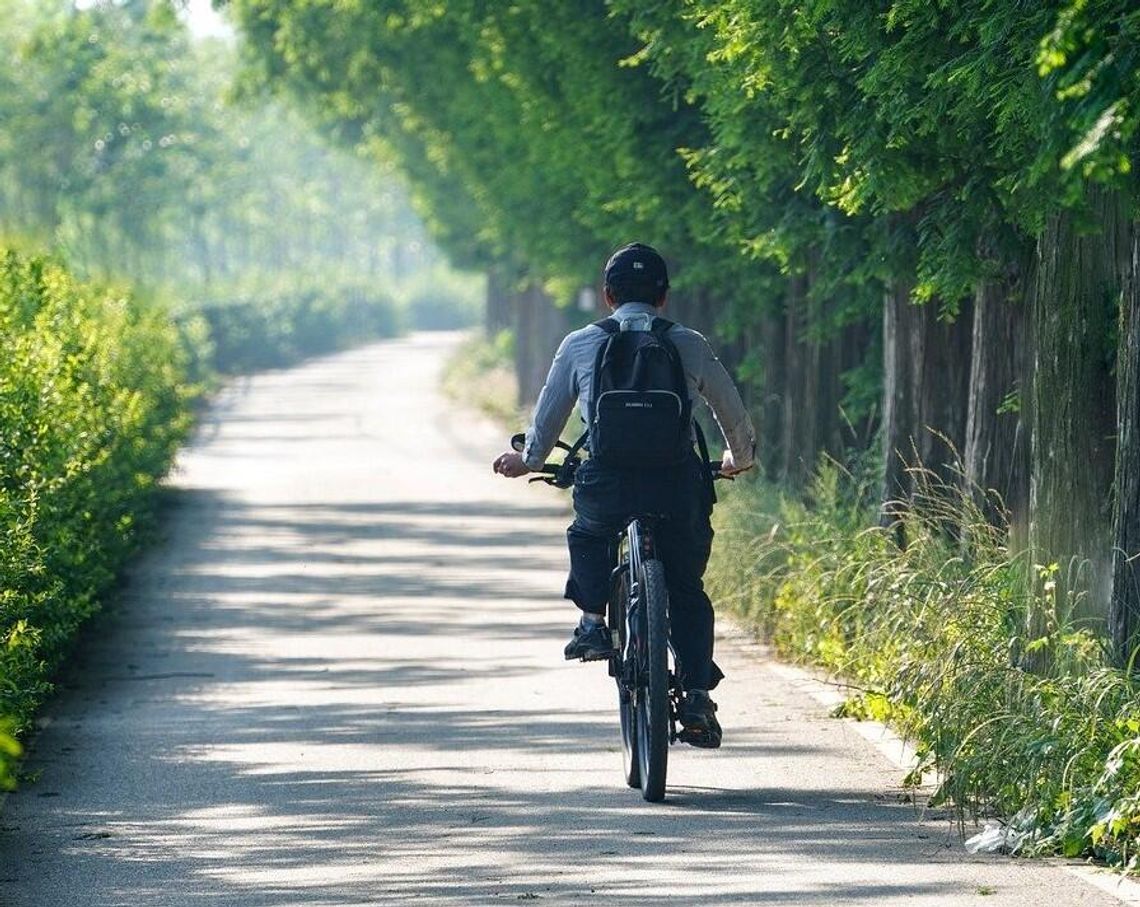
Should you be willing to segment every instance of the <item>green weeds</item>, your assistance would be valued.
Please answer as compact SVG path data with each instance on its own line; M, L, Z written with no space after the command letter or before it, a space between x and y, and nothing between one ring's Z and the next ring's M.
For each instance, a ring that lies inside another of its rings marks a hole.
M811 486L807 503L785 498L764 484L741 485L717 511L719 541L708 576L711 594L762 633L783 656L842 675L863 691L845 707L848 714L887 719L917 744L922 769L936 769L942 781L934 799L970 816L1001 816L1023 834L1021 851L1097 856L1129 870L1137 870L1140 835L1140 699L1135 679L1111 666L1101 637L1058 616L1051 589L1052 567L1036 565L1007 545L1008 532L988 525L976 500L921 473L923 490L892 528L877 528L877 487L825 462ZM1030 639L1029 626L1045 626L1044 634Z
M481 334L472 336L464 342L446 364L442 382L445 393L458 402L474 408L506 426L524 425L526 416L518 404L518 387L514 372L514 338L511 331L505 330L490 340Z

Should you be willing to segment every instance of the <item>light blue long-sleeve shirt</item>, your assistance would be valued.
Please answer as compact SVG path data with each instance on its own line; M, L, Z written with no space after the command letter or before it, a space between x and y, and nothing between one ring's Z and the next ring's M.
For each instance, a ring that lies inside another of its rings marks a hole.
M560 344L537 402L531 424L527 431L523 459L531 470L540 468L550 454L577 401L583 421L588 420L597 350L609 335L596 325L589 325L567 335ZM678 324L669 330L668 337L678 350L686 377L690 398L694 403L703 398L708 404L738 467L745 468L752 464L755 451L755 434L751 420L733 380L713 352L706 338L698 332ZM649 321L658 311L647 303L631 302L620 306L611 316L621 322L634 319Z

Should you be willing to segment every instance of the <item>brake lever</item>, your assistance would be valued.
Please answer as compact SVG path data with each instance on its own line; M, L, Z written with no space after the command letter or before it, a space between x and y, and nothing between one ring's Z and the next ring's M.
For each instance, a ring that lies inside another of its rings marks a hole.
M543 482L553 487L567 489L573 486L573 476L579 464L575 463L568 470L565 463L556 467L544 466L544 471L551 474L534 476L528 479L528 483Z
M553 487L564 489L572 488L575 472L581 464L581 460L577 455L569 457L561 463L546 463L536 472L540 473L529 478L527 483L543 482ZM522 452L525 446L525 435L520 433L511 437L511 446L517 452ZM569 453L574 449L559 440L555 445L565 450Z

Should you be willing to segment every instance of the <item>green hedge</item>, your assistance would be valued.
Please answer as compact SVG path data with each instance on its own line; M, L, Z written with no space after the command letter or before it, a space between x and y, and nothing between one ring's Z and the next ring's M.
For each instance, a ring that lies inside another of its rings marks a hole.
M972 496L944 486L927 487L904 522L905 549L898 546L896 532L875 527L878 480L860 481L825 463L810 490L810 505L787 499L763 484L737 484L717 513L718 541L707 578L712 595L752 624L785 656L838 673L864 691L847 704L845 714L889 720L915 741L924 768L938 769L942 781L935 799L977 816L995 815L1008 820L1018 834L1020 851L1094 855L1135 872L1140 866L1140 690L1136 679L1111 667L1101 641L1087 629L1066 623L1057 613L1053 582L1058 574L1055 565L1034 565L1007 545L1007 532L987 525ZM1029 610L1050 615L1044 635L1033 640L1026 633ZM1024 664L1048 665L1027 671Z
M389 295L368 285L333 282L303 286L277 287L265 286L250 290L223 291L200 303L190 315L206 321L213 351L210 363L223 374L235 374L290 365L310 356L328 353L370 340L396 335L402 327L399 308Z
M77 283L58 262L8 251L0 252L0 512L0 721L0 783L10 787L16 746L12 738L24 731L49 688L49 677L66 653L79 626L92 614L126 558L148 530L156 483L167 471L190 423L189 404L193 392L185 380L189 352L167 314L128 295Z

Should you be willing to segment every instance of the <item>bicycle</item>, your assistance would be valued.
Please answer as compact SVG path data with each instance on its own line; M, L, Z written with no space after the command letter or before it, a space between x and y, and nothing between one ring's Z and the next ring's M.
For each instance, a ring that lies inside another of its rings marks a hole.
M617 564L611 574L611 590L607 611L607 624L614 639L614 651L609 660L609 673L615 680L618 692L625 781L632 788L640 788L644 800L657 803L665 797L669 745L679 740L678 717L683 695L669 634L668 595L665 580L665 568L654 549L654 531L661 515L635 514L615 540ZM542 482L563 489L571 487L581 460L576 449L560 442L556 445L568 453L563 463L546 463L530 482ZM712 479L732 479L720 473L720 462L709 462ZM521 452L526 437L520 433L511 439L512 448Z

